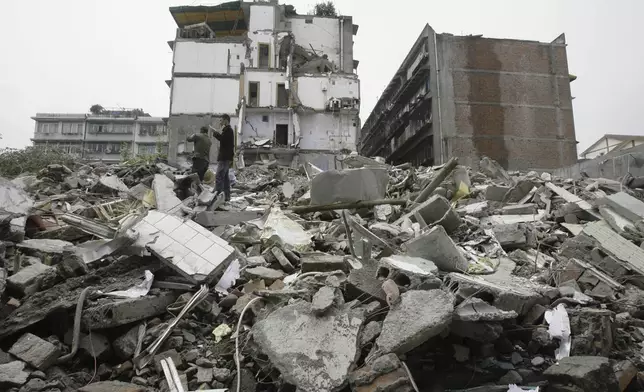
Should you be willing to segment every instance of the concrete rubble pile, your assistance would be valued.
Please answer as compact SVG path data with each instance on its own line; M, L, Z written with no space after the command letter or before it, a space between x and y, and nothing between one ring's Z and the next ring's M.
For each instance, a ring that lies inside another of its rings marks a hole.
M610 179L557 179L546 173L510 173L486 157L476 170L458 165L455 159L439 167L392 166L353 154L337 159L337 169L324 171L309 163L285 167L268 160L236 171L232 201L225 203L209 181L162 163L135 166L94 164L71 168L53 164L36 173L0 181L0 390L13 392L184 391L435 391L644 391L644 192Z

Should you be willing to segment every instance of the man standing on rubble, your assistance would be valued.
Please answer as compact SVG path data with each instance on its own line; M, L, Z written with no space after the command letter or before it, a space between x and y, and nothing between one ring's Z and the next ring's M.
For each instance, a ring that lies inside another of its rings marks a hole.
M208 135L209 129L205 126L200 129L201 133L192 135L187 138L187 142L194 142L194 151L192 161L192 172L198 174L200 180L203 181L209 166L209 158L212 141Z
M217 162L216 183L216 189L217 195L223 192L225 196L225 201L230 201L230 183L229 170L234 158L234 135L233 130L230 125L230 117L225 114L221 117L222 127L221 132L211 127L214 132L214 137L218 139L220 143L220 145Z

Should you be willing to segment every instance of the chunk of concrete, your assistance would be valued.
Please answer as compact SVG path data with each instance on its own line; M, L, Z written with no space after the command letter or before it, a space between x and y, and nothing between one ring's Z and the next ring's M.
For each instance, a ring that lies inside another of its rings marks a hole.
M436 226L417 237L403 244L403 249L408 256L421 257L433 261L436 266L441 270L449 272L452 271L467 271L468 267L468 262L461 251L455 245L442 226Z
M53 364L57 360L61 353L59 349L51 343L42 339L37 336L30 333L26 333L16 341L9 351L9 353L22 360L32 366L40 370L45 370Z
M342 389L346 384L349 372L353 370L359 354L359 333L365 316L363 312L352 309L348 306L330 309L323 318L314 314L311 304L304 301L299 301L275 311L266 318L256 323L252 329L253 336L260 349L280 372L286 382L296 386L301 392L334 391Z
M16 245L16 247L26 254L43 257L50 255L62 255L64 250L67 248L73 248L74 246L71 242L54 239L28 239Z
M579 388L580 391L593 391L620 392L619 386L608 358L595 356L574 356L563 358L556 364L547 369L543 374L549 382L549 389L564 390L555 388L563 388L567 386L569 390L573 391L572 386Z
M9 389L13 387L20 387L26 383L30 373L24 370L25 366L25 363L21 361L13 361L8 363L0 365L0 387Z
M377 274L380 279L392 279L397 285L409 288L414 288L420 286L426 279L437 280L435 276L438 272L438 269L434 263L424 258L401 255L394 255L389 257L385 257L380 260Z
M634 363L629 360L625 360L617 362L612 366L614 371L621 391L625 391L633 379L637 376L638 370Z
M155 174L152 184L152 188L155 194L156 206L159 212L163 212L173 214L178 211L179 211L182 205L182 201L177 197L174 191L175 183L165 175L161 174Z
M76 391L81 392L143 392L148 391L146 387L135 384L118 381L103 381L99 382L96 382L80 388Z
M346 272L350 271L348 265L342 256L338 256L321 253L306 253L301 255L301 273L314 272L330 272L340 270Z
M139 326L137 325L131 329L123 335L114 340L113 345L114 351L117 356L122 360L128 360L133 358L136 348L138 342Z
M378 358L367 364L366 365L350 374L349 381L353 391L359 392L378 391L400 392L413 390L412 383L396 354L389 354Z
M527 180L521 180L505 194L503 201L507 203L516 203L522 200L525 196L529 194L534 187L534 185L531 181Z
M499 323L489 322L474 322L454 320L450 326L450 334L463 338L467 338L480 343L490 343L495 341L500 338L500 337L503 332L503 328Z
M122 192L127 192L129 189L117 176L113 175L104 175L99 178L99 181L95 184L93 188L93 192L98 193L106 193L108 194Z
M196 214L194 221L205 227L211 228L212 227L218 227L230 225L235 226L241 223L256 219L261 216L261 212L255 211L203 211Z
M527 235L527 231L526 226L520 223L514 224L494 225L492 228L494 235L502 247L507 250L514 249L525 246L528 242Z
M499 309L476 297L472 297L467 299L457 306L454 313L454 320L473 322L474 321L500 321L517 318L518 314L514 311L504 311Z
M520 204L518 205L508 205L503 207L501 211L502 215L518 215L537 214L537 204Z
M644 202L624 192L619 192L604 198L603 202L609 206L620 215L626 218L632 222L636 222L644 219Z
M377 168L372 167L368 168L341 170L331 170L323 172L315 176L311 181L311 204L316 205L325 205L340 202L350 202L365 201L383 199L385 196L389 179L388 170L384 168Z
M461 219L451 206L448 200L439 195L435 195L415 208L406 216L413 221L416 221L415 216L418 212L427 225L435 224L443 226L447 232L451 233L459 227L461 223Z
M382 281L376 279L378 266L374 263L363 264L363 268L351 270L347 280L347 287L345 293L345 298L348 300L371 298L378 300L382 304L386 303L386 298L385 293L382 288Z
M582 308L580 309L568 309L572 341L571 344L571 355L576 356L590 355L607 356L612 352L614 338L616 331L613 322L615 314L609 310L605 309Z
M483 276L473 276L457 273L450 273L446 279L446 284L450 287L457 287L456 293L458 297L465 299L475 296L480 296L484 295L492 297L491 305L499 309L506 311L514 311L519 315L524 315L537 303L545 303L559 294L557 289L552 287L539 285L530 281L527 279L504 273L499 273Z
M511 188L509 187L493 185L489 185L485 190L485 196L486 200L491 201L503 202L505 195L509 192Z
M156 369L159 374L163 372L162 368L161 361L166 358L171 358L174 363L176 367L181 367L183 363L181 357L177 351L173 349L161 353L154 356L154 364Z
M146 319L165 313L168 306L175 302L178 294L172 290L165 292L161 292L157 295L147 295L143 297L118 300L103 298L98 300L96 305L87 307L83 312L82 321L84 326L93 330L100 329L105 329L123 325Z
M261 266L245 269L243 274L252 280L264 280L266 284L270 285L277 280L285 279L286 275L284 272Z
M288 273L292 273L296 270L295 269L289 260L281 249L277 247L273 247L272 249L271 247L271 252L273 255L277 260L283 270Z
M336 289L328 286L322 286L316 293L313 297L312 302L312 309L314 313L320 316L327 312L333 305L336 299Z
M382 330L382 322L378 321L372 321L366 324L361 333L360 340L360 347L364 347L378 337Z
M451 323L454 306L454 296L441 290L417 291L404 292L400 298L400 302L392 306L383 323L382 331L376 342L379 353L390 353L403 354L422 344L430 338L439 334Z
M7 278L7 288L23 296L34 294L39 291L43 280L47 277L55 273L56 269L41 263L36 263L22 269L15 274Z

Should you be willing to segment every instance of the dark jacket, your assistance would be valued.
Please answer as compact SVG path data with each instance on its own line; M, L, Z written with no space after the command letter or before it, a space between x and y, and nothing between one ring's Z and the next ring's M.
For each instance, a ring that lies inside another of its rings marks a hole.
M214 137L218 139L220 143L217 161L233 161L234 155L234 136L233 129L228 124L222 131L221 135L217 133L214 133Z

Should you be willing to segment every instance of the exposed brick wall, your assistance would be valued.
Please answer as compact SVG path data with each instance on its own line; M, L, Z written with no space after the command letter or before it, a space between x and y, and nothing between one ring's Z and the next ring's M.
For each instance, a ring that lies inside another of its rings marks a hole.
M453 101L453 110L444 114L443 135L449 139L449 151L451 155L459 157L463 163L476 166L482 156L487 155L509 169L553 169L575 163L577 156L570 87L565 47L535 42L440 35L445 49L442 54L451 69L444 70L450 73L451 89L446 96Z

